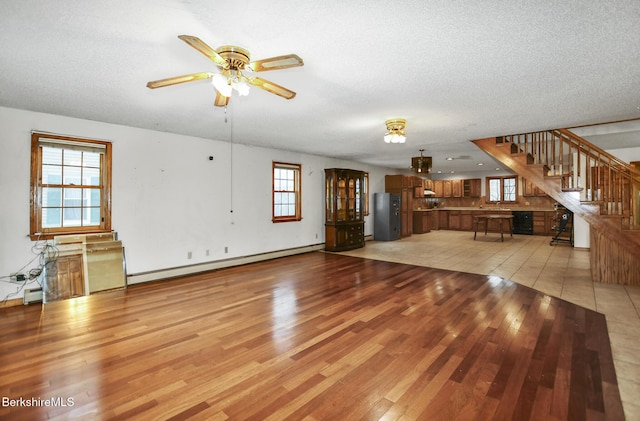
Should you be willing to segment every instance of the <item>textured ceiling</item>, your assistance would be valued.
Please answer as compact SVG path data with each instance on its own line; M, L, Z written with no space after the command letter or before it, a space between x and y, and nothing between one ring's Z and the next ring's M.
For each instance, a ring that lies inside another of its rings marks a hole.
M494 167L492 160L470 143L471 139L528 131L640 118L640 1L632 0L605 2L600 0L527 2L510 0L474 1L408 1L342 0L306 1L116 0L97 2L82 0L57 1L21 0L1 5L0 105L5 106L214 139L242 143L304 152L405 169L421 147L434 159L434 169L470 172L479 160ZM298 93L291 102L253 87L249 97L233 97L227 111L212 106L215 92L207 80L153 90L146 88L147 81L202 71L215 71L215 65L176 37L181 34L196 35L214 48L227 43L249 49L254 60L294 52L304 59L305 66L259 74ZM384 120L394 117L406 117L408 142L403 145L383 144ZM640 146L639 128L619 132L593 136L609 148ZM469 158L445 161L446 156Z

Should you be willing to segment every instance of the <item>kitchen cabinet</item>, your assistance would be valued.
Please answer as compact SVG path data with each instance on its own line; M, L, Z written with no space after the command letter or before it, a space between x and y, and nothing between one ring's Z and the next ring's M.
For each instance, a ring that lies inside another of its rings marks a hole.
M439 229L449 229L449 211L447 210L439 210Z
M432 193L428 195L425 195L425 190L430 190L428 191L434 192L434 182L430 179L420 179L421 183L420 182L419 186L415 187L415 192L414 197L417 198L433 197L436 196Z
M469 231L473 230L473 218L471 210L449 210L448 212L449 216L448 221L448 229L453 230Z
M542 211L534 211L532 216L533 222L533 235L546 235L548 232L547 223L546 212Z
M462 180L458 179L454 180L449 180L451 181L452 191L452 197L460 198L463 194L462 184Z
M430 213L431 218L431 222L430 225L432 230L439 230L440 228L440 220L439 222L440 214L439 216L440 211L438 210L432 210Z
M454 210L450 210L449 212L448 229L455 230L459 230L460 228L460 211Z
M400 213L401 219L401 237L406 237L411 235L413 230L413 198L415 193L414 188L415 178L419 178L417 177L404 175L385 175L385 192L400 195L401 199Z
M435 194L434 197L439 198L445 197L444 196L444 184L443 180L434 180L433 183L433 190Z
M477 198L481 197L481 181L480 177L475 179L466 179L462 180L463 197L468 197Z
M433 185L433 181L430 179L424 179L423 182L423 188L428 190L432 190L432 192L434 188Z
M443 180L443 197L448 198L452 197L452 181L450 180Z
M462 179L440 180L430 180L432 184L432 189L435 193L434 197L439 198L460 198L464 197L477 198L481 197L481 184L482 182L480 178L474 179Z
M403 189L401 192L401 237L406 237L412 235L413 214L412 212L413 204L411 191L407 189Z
M364 247L364 197L363 193L364 179L364 171L334 168L325 170L325 249L329 251L341 251Z
M431 229L432 211L413 211L413 234L417 234L428 233Z
M470 231L473 230L473 221L472 212L468 210L462 210L464 211L460 211L460 230L466 231Z

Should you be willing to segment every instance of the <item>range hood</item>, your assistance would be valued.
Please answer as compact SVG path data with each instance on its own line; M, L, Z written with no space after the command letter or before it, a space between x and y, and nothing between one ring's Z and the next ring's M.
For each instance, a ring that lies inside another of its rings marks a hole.
M427 196L432 196L436 194L434 191L429 189L425 189L424 191L424 195Z

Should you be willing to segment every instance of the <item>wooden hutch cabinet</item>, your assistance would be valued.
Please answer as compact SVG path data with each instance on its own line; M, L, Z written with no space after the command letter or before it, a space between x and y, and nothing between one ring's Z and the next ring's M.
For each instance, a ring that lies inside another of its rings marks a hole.
M356 170L333 168L335 169L325 169L325 249L329 251L341 251L364 247L364 172Z

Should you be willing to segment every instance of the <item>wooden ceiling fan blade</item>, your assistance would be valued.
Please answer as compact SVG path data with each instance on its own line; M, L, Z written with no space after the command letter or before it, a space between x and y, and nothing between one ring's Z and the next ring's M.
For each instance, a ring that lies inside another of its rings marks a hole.
M224 68L227 66L227 61L221 56L216 51L203 41L197 37L188 35L179 35L178 38L179 38L204 55L216 64Z
M296 93L290 90L279 85L264 79L257 77L253 78L246 78L251 84L260 88L266 91L282 97L286 99L293 99L296 95Z
M251 70L256 72L281 69L293 67L303 66L303 60L298 56L294 54L286 55L268 58L251 62L247 67Z
M202 72L198 73L190 74L185 75L172 77L155 81L151 81L147 83L147 87L153 89L183 83L199 80L211 78L213 74L209 72Z
M226 97L221 94L218 92L217 91L216 96L214 103L214 106L220 107L224 107L227 106L229 101L230 97Z

